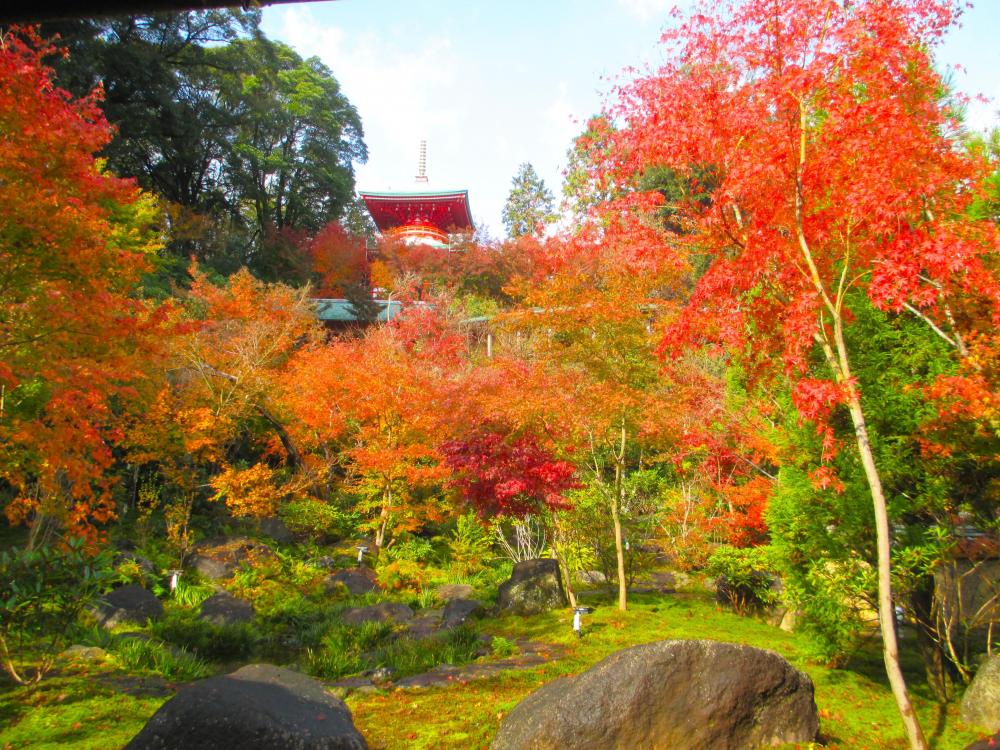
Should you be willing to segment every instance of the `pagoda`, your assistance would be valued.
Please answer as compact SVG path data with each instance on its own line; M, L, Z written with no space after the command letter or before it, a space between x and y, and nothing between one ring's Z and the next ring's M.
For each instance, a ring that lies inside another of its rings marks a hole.
M467 190L429 191L425 190L410 192L359 192L376 226L384 236L399 239L408 244L424 244L445 248L449 247L449 235L457 233L469 233L474 230ZM420 143L420 156L416 184L425 187L428 182L426 171L426 140Z

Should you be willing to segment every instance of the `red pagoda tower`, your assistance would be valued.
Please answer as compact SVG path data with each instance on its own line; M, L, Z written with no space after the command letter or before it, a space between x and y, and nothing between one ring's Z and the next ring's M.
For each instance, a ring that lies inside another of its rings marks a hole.
M427 244L439 247L448 247L450 234L472 232L474 228L470 210L467 190L447 191L387 192L359 192L378 230L385 236L398 238L409 244ZM418 172L416 179L418 185L426 185L426 142L422 140Z

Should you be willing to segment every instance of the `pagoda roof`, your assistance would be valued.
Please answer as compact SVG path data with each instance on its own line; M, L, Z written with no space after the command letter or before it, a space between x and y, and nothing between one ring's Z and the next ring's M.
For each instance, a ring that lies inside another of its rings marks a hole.
M467 190L457 191L415 192L360 192L360 195L379 230L385 232L400 227L417 224L429 224L444 232L474 229L469 203Z

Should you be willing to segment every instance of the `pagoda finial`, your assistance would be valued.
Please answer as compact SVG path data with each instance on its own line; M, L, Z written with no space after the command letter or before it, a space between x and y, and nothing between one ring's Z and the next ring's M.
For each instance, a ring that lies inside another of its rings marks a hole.
M418 164L418 173L416 177L416 183L428 183L428 178L426 174L426 150L427 144L426 140L421 140L420 143L419 159Z

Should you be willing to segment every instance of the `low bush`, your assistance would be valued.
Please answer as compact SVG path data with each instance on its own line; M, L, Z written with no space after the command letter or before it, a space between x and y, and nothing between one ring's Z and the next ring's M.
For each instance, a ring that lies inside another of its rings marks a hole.
M20 684L31 684L40 681L52 666L56 655L65 645L68 634L85 608L110 587L115 576L108 551L94 556L85 549L81 539L68 540L62 547L43 547L31 550L14 548L0 554L0 658L6 671L14 681ZM27 664L29 647L36 657Z
M292 533L317 542L340 539L352 533L360 519L356 513L343 510L333 503L328 503L312 498L303 498L284 504L279 510L280 517Z
M769 549L765 547L735 548L726 544L715 549L709 557L705 572L716 577L720 597L726 600L739 615L774 604L777 596L773 586L777 577L773 572Z

